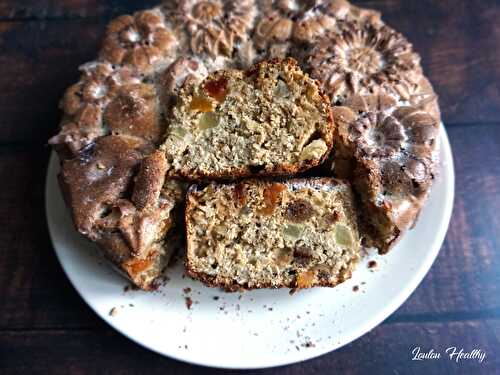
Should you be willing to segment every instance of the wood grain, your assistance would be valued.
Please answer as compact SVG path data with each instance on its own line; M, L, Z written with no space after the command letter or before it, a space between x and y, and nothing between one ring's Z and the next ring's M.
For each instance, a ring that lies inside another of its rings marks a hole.
M78 66L87 61L93 59L99 45L98 43L105 26L104 22L95 23L73 21L72 22L18 22L0 23L0 51L0 63L2 70L0 77L0 143L35 142L44 145L50 136L56 133L60 117L58 103L66 87L79 78Z
M493 374L500 365L500 359L497 354L500 341L500 322L496 320L485 320L480 322L472 321L437 323L400 323L389 325L381 325L360 339L337 351L306 362L294 365L265 370L239 372L202 368L162 357L138 346L101 323L97 330L63 331L59 330L33 331L7 331L0 335L0 370L1 374L96 374L100 373L115 374L133 373L150 374L233 374L237 373L286 375L299 374L340 374L351 375L377 373L382 374ZM467 351L477 348L486 353L486 358L482 363L472 360L456 363L445 356L445 349L452 346L463 348ZM442 358L434 361L412 361L411 351L417 346L426 351L432 349L442 352ZM206 350L217 350L216 344ZM2 361L1 358L8 358L8 367L6 361Z
M500 202L499 198L500 194L500 124L447 127L454 156L456 176L456 191L454 208L450 225L445 243L432 270L427 276L423 285L400 311L402 313L426 313L430 311L445 313L451 311L469 313L473 311L484 310L500 318L500 282L500 240L498 236L500 232Z
M96 0L68 0L64 1L56 0L8 0L0 2L0 20L16 20L20 21L37 20L49 20L72 19L111 17L155 6L161 2L160 0L110 0L106 1Z

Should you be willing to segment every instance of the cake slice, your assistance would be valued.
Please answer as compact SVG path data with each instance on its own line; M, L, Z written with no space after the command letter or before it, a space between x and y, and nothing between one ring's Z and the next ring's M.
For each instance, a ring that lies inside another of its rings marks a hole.
M63 160L59 179L66 201L73 209L73 219L78 232L98 244L102 253L111 263L137 286L146 290L151 290L167 265L170 258L180 245L181 231L176 227L179 204L184 195L182 184L176 181L165 179L167 165L163 153L158 151L151 153L149 144L142 139L128 136L115 135L101 138L84 149L74 159Z
M431 189L438 163L437 156L440 124L432 112L418 106L413 106L387 95L355 95L346 100L344 104L333 108L336 127L334 165L334 172L336 177L349 179L360 198L363 213L362 218L364 243L369 247L376 247L380 253L386 253L395 245L405 231L414 225Z
M188 191L185 215L186 219L187 247L186 270L190 276L210 286L218 286L230 290L262 288L307 288L317 286L334 286L350 278L360 254L360 244L351 189L345 182L329 178L312 178L281 181L247 180L233 184L210 184L204 188L193 185Z
M320 163L331 149L333 125L329 100L321 91L317 82L301 71L293 58L259 63L248 71L224 70L213 73L200 83L189 83L180 92L177 104L173 109L163 149L170 164L170 175L195 180L208 179L225 179L256 175L284 175L306 170Z

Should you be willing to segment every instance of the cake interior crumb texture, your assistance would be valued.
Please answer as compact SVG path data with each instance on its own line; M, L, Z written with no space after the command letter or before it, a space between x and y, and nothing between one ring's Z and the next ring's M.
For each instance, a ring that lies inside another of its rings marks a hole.
M350 187L341 181L328 178L315 178L284 181L247 180L236 184L211 184L202 189L192 185L188 193L186 213L187 243L186 269L191 276L213 286L220 286L230 290L274 287L306 288L316 286L334 286L349 278L359 257L360 243L353 204L353 197Z
M321 93L318 83L302 72L293 59L263 61L247 71L231 70L216 71L199 84L188 84L182 89L172 115L163 149L171 166L173 175L196 179L205 177L216 178L231 178L242 176L291 173L310 168L324 159L331 147L332 139L332 117L328 98Z

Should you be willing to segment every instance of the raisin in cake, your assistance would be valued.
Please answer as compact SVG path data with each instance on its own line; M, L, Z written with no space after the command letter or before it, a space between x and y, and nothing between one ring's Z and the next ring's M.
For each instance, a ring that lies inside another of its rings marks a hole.
M440 117L436 96L420 65L420 58L405 37L384 23L379 12L354 6L345 0L173 0L164 2L152 9L118 17L109 24L96 60L82 65L80 79L66 91L61 102L63 113L59 132L49 142L58 153L62 166L60 180L78 230L101 247L103 253L142 288L151 288L175 247L171 238L181 237L182 225L176 218L183 205L183 182L172 180L168 170L182 178L179 167L155 153L163 143L162 155L179 155L166 136L182 138L184 133L171 126L173 108L180 105L188 87L201 89L203 80L217 76L216 71L246 70L264 60L294 58L302 71L319 81L338 119L350 110L344 122L355 127L359 118L385 118L388 111L371 108L358 113L357 98L369 96L390 97L395 107L411 108L411 112L428 113L439 125ZM410 140L414 126L409 125L414 115L408 117L396 108L388 115L403 126L406 139L400 149L385 156L366 155L359 137L373 140L371 135L339 135L340 130L334 123L334 146L325 167L329 176L344 176L353 179L355 193L363 203L361 212L367 213L362 228L362 237L385 252L415 219L427 196L437 164L435 134L427 136L425 146ZM330 146L326 137L312 133L312 159L298 162L295 166L315 163L321 159L320 153ZM212 115L204 115L203 125L209 127L214 123ZM281 95L289 95L280 82L276 91ZM265 164L258 161L250 172L255 173ZM371 143L383 153L386 148L378 141ZM425 129L436 131L437 125ZM140 193L150 198L139 198ZM280 144L289 144L285 138Z
M187 242L186 268L189 275L211 286L219 286L230 290L272 287L306 288L316 286L334 286L348 279L359 257L360 246L352 195L349 185L330 178L315 178L281 181L247 180L233 184L210 184L204 188L194 186L188 191L186 212Z
M329 99L320 91L318 83L302 72L293 59L277 59L259 63L247 71L235 70L217 71L198 84L189 84L180 91L177 104L173 109L165 142L162 147L171 166L170 175L194 180L206 178L212 179L216 178L233 179L239 176L292 174L308 169L320 163L327 155L331 147L333 127Z

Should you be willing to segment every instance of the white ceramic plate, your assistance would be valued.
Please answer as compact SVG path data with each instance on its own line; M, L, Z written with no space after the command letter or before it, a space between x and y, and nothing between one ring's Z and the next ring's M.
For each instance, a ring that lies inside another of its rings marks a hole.
M387 256L372 254L360 264L352 279L335 288L316 288L289 295L288 290L262 290L229 294L183 277L182 261L166 272L170 280L156 292L124 291L124 286L129 284L108 267L95 252L94 245L79 236L73 228L70 216L63 202L56 180L58 168L57 156L52 155L48 171L46 189L46 204L48 225L56 253L65 272L80 295L100 317L121 333L143 346L161 354L186 362L215 367L247 369L284 365L309 359L334 350L354 340L374 328L398 308L416 288L430 268L444 240L452 210L454 191L453 162L449 142L443 126L441 134L440 171L427 204L414 230L410 231ZM368 261L375 259L378 266L374 269L367 268ZM185 297L190 297L193 303L191 309L187 308ZM114 307L116 314L109 315ZM355 286L359 287L358 291L352 291Z

